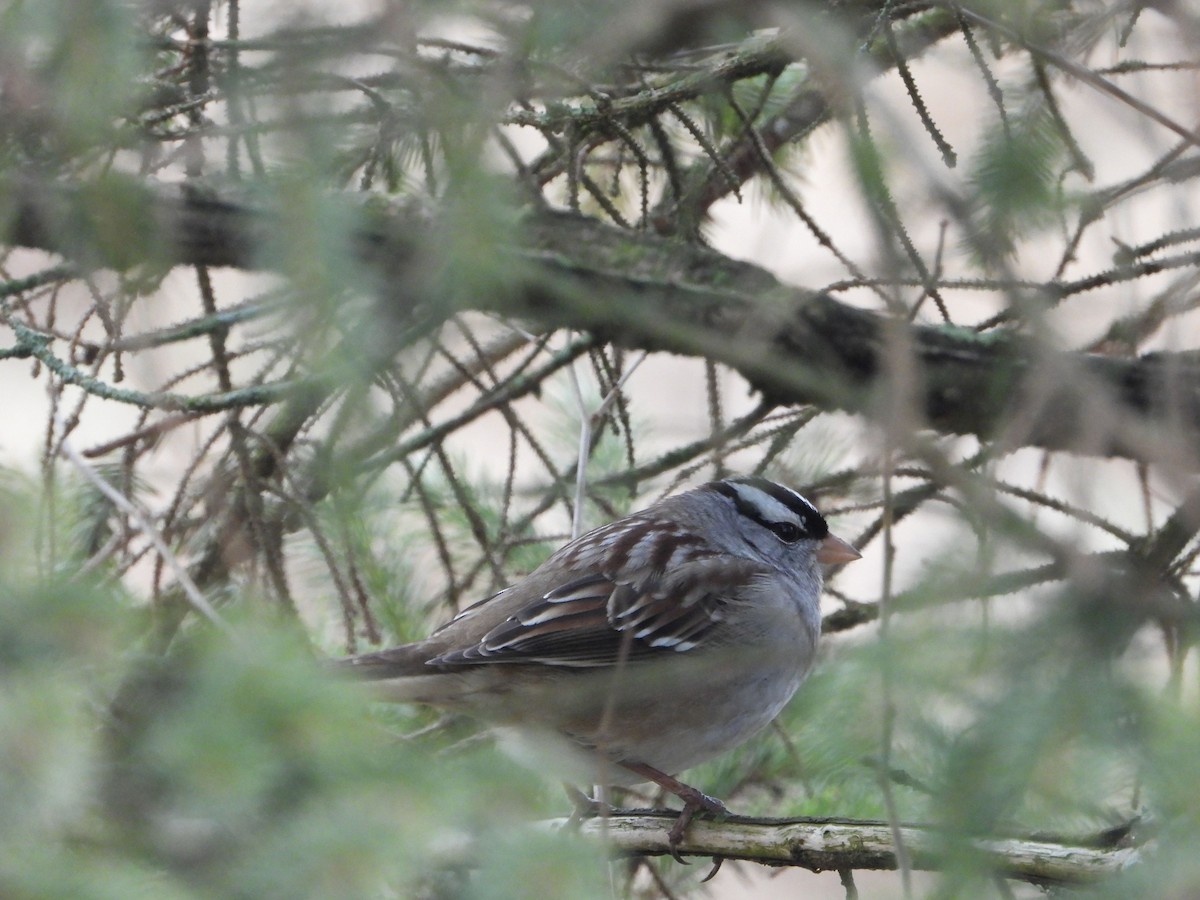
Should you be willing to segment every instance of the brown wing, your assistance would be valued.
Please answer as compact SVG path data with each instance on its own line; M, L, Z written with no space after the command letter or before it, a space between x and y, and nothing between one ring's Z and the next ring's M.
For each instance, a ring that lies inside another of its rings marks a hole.
M734 600L736 589L767 570L755 563L734 557L711 555L676 567L666 573L601 575L592 573L556 587L515 611L472 645L446 652L428 661L430 665L514 663L575 667L600 667L677 652L686 652L703 645Z

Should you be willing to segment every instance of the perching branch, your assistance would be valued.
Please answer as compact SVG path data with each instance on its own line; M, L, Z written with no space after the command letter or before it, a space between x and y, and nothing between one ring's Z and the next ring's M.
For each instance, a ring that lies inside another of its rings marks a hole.
M732 817L723 822L693 820L678 850L684 856L745 860L771 866L798 866L815 872L835 870L891 870L897 868L891 827L886 822L837 819L761 819ZM927 871L944 870L949 859L968 856L999 875L1045 886L1088 885L1113 877L1143 861L1143 847L1116 845L1035 836L979 838L943 834L928 826L904 825L900 830L914 868ZM615 853L623 855L670 855L667 831L677 814L668 812L635 812L587 820L580 827L582 834L605 841ZM564 827L567 820L554 820L547 827Z

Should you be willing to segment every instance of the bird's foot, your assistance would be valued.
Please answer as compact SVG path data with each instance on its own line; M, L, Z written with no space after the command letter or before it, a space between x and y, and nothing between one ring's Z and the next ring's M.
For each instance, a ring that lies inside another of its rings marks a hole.
M675 778L645 764L632 762L622 762L622 766L648 779L683 800L684 806L674 824L668 832L668 844L671 856L682 864L687 864L680 854L679 847L693 818L700 813L707 814L718 820L724 819L730 815L729 811L722 802Z
M706 813L718 820L722 820L730 815L729 810L722 802L687 785L683 785L687 790L686 794L682 793L678 794L685 804L674 824L668 833L668 839L672 848L676 848L681 842L691 821L697 813Z

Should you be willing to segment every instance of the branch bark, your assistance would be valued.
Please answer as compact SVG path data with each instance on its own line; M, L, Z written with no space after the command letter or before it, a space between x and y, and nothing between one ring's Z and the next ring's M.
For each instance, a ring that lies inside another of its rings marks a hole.
M732 817L723 822L694 820L679 848L681 855L744 860L771 866L798 866L815 872L835 870L895 870L895 851L890 826L885 822L832 819L758 819ZM945 870L948 859L965 856L1000 875L1042 885L1087 885L1111 878L1143 861L1143 848L1131 846L1093 846L1048 838L995 837L989 838L950 837L926 826L904 825L899 831L915 868L928 871ZM585 820L579 830L588 837L602 840L618 855L670 855L667 832L677 815L673 812L637 812ZM566 827L566 819L547 822L547 827Z
M576 214L530 211L508 244L495 250L516 262L514 282L475 298L475 309L524 318L536 327L586 329L626 347L704 356L735 367L762 395L778 403L807 403L872 415L888 415L886 383L899 331L919 364L918 413L927 427L941 433L995 439L1010 447L1029 446L1200 467L1200 365L1193 353L1159 353L1130 358L1058 350L1042 341L1012 332L982 334L958 327L907 324L780 282L766 270L700 246L618 229ZM9 243L53 251L91 265L121 266L141 262L269 269L281 267L270 250L280 214L237 197L177 188L146 190L125 186L137 204L96 203L94 188L23 183L8 186L10 221L2 236ZM356 220L351 242L363 261L378 270L385 302L408 308L423 300L410 263L436 246L424 236L439 224L414 213L370 207L347 195ZM105 240L114 233L146 235L143 245ZM141 222L112 222L114 210L141 218Z

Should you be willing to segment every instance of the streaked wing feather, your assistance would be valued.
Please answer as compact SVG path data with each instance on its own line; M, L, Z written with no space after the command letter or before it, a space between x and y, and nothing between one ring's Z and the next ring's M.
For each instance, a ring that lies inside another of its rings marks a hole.
M595 609L557 617L547 622L528 626L513 621L507 622L479 643L467 649L447 654L430 662L437 664L558 661L562 664L597 664L585 662L603 654L603 648L595 647L594 637L609 632L602 604Z
M740 586L763 570L759 565L746 560L714 555L692 561L667 573L621 573L611 576L592 573L555 588L521 608L491 630L473 646L448 652L429 661L432 666L495 663L538 664L568 667L599 667L695 649L724 617L724 609Z
M456 624L469 617L484 610L488 605L492 604L504 595L511 588L506 588L477 601L460 610L455 616L437 628L431 633L430 638L435 638Z
M592 574L569 582L548 592L543 598L546 602L554 604L568 603L574 600L588 599L596 597L607 597L612 589L613 581L605 575L599 574Z

